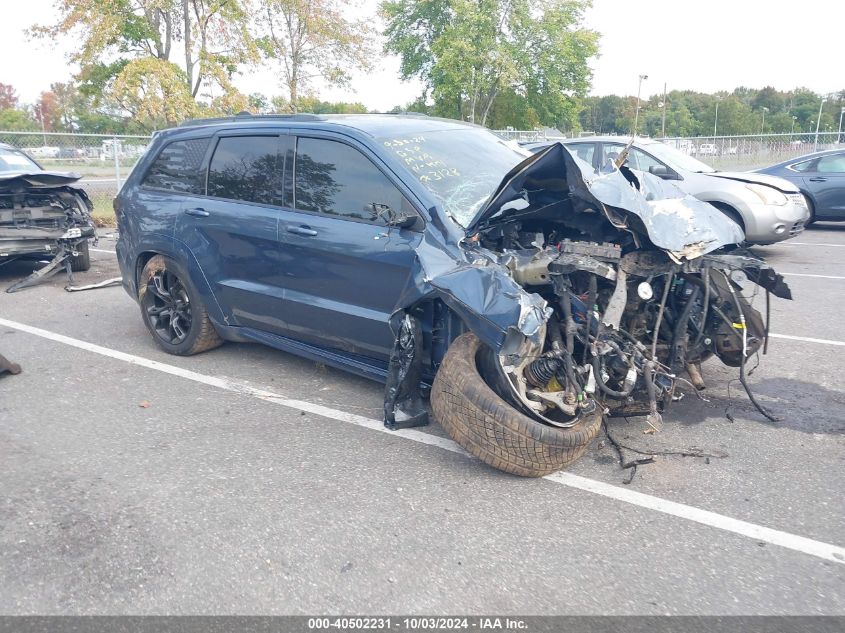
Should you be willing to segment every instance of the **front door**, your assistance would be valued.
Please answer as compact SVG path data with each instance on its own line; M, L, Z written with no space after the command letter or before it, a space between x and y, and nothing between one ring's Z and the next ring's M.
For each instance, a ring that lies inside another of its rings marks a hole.
M408 284L415 257L414 249L422 237L423 219L410 229L389 228L378 212L384 212L386 206L394 210L412 211L411 205L384 168L377 166L377 159L363 149L337 139L300 136L296 141L291 201L280 216L281 268L284 272L284 319L292 337L325 346L379 359L388 359L394 340L388 320L402 292Z
M187 245L211 287L229 325L247 326L278 333L280 329L278 317L281 301L278 229L283 167L278 134L266 135L226 135L212 140L216 145L209 161L206 195L185 197L176 226L176 237Z

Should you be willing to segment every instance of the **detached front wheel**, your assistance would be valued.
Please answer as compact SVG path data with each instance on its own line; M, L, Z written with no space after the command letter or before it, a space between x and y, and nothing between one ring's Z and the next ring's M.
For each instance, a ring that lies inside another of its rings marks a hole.
M89 241L85 239L76 246L76 255L72 255L70 258L71 270L74 272L84 272L89 270L91 266Z
M431 403L434 415L452 439L473 455L494 468L513 474L528 477L539 477L567 467L581 457L601 427L601 413L597 412L582 417L572 428L557 428L542 423L517 410L491 389L478 370L478 357L484 346L473 333L465 333L453 341L435 377L431 395Z
M186 271L174 260L157 254L149 260L144 267L139 282L139 301L144 322L156 343L167 352L176 355L191 355L211 349L220 345L222 341L211 322L204 304Z

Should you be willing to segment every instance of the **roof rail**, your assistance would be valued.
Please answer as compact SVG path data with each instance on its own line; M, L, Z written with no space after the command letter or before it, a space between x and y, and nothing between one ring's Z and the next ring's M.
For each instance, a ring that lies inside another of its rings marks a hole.
M431 116L426 113L414 111L392 111L388 112L378 113L379 114L395 115L410 116L414 116L427 117Z
M234 116L210 118L189 119L179 124L179 127L186 127L222 123L229 123L247 121L277 120L294 121L305 121L326 120L323 116L310 113L282 114L252 114L248 112L241 112Z

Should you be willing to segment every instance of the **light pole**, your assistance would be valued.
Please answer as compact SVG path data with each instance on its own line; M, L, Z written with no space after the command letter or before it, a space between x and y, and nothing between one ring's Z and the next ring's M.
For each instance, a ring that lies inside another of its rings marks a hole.
M845 114L845 107L841 107L840 115L838 132L837 137L837 143L838 145L841 141L842 126L843 118L843 114Z
M820 104L819 111L816 123L816 127L814 143L814 152L817 151L818 143L819 129L822 111L823 105L826 100L826 97L822 97Z
M635 120L633 132L633 136L636 137L638 122L638 118L640 106L640 101L641 87L643 80L647 80L649 76L642 74L644 75L639 75L637 98L636 108L635 115Z
M718 114L718 110L719 104L721 97L716 96L715 112L714 123L714 133L713 137L714 145L715 147L716 141L717 132Z
M797 116L793 115L791 116L792 122L791 126L790 139L791 141L795 139L793 137L794 135L794 129L795 123L797 119Z
M665 140L665 133L666 111L667 106L666 91L667 85L665 81L664 83L663 100L661 104L662 114L662 130L661 135Z
M761 110L762 117L761 118L761 131L760 136L761 146L760 151L763 152L764 146L764 137L763 139L764 130L765 114L769 109L766 107L762 107Z
M36 106L38 109L39 116L42 132L43 142L43 146L46 147L47 145L46 132L45 127L43 107L43 103L41 103Z

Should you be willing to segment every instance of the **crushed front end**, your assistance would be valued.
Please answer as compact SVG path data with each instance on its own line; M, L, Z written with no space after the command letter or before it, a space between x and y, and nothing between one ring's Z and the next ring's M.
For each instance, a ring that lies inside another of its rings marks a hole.
M91 215L93 205L83 189L69 186L80 178L76 174L37 171L29 173L0 174L0 263L24 256L42 255L51 259L50 264L10 287L6 292L13 292L33 284L65 266L70 273L70 259L77 256L80 250L87 247L87 241L91 238L96 239L96 231Z
M725 252L724 247L742 242L741 228L710 206L687 196L655 177L611 166L597 174L558 145L514 169L469 230L469 247L494 258L527 293L545 299L548 317L541 337L528 337L514 327L496 352L499 376L497 391L515 406L547 425L566 428L575 425L582 416L600 412L612 415L645 415L650 425L659 430L663 408L675 398L679 381L703 390L702 363L713 355L729 366L740 368L740 378L746 389L745 362L765 344L769 325L745 297L737 280L748 280L760 286L761 294L792 298L782 278L755 256Z

